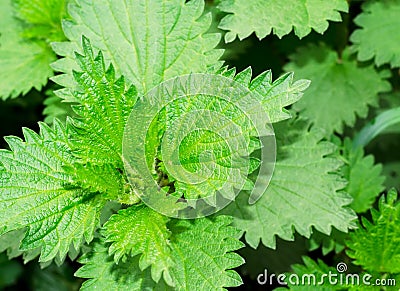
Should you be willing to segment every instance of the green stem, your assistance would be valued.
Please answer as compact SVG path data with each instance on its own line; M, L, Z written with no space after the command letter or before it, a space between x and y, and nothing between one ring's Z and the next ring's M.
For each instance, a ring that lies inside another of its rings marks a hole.
M353 141L353 147L365 147L370 141L381 133L386 129L391 126L400 123L400 106L386 111L380 114L366 125L355 137Z

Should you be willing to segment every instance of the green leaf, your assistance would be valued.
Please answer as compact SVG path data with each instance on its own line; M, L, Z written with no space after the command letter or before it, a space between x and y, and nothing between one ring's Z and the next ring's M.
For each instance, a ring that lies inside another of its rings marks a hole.
M68 137L65 132L64 126L56 121L52 129L41 122L39 135L28 129L23 129L25 142L16 137L10 136L6 140L11 150L0 150L0 157L1 166L0 171L0 208L4 210L0 211L0 233L26 228L26 233L21 245L21 250L25 251L41 247L41 255L39 260L43 262L51 260L57 255L60 260L64 258L71 244L78 249L83 240L90 242L93 238L93 233L98 224L100 210L103 204L102 200L93 194L71 185L74 177L66 173L63 166L72 164L76 159L70 154Z
M47 83L48 78L53 75L53 71L49 66L56 58L49 46L43 41L26 40L22 38L21 34L23 30L21 23L14 18L11 0L0 0L0 10L2 13L2 17L0 17L0 97L3 99L14 98L21 94L26 94L32 88L39 90Z
M342 155L345 161L345 164L342 170L344 176L349 182L344 190L353 197L353 201L350 206L358 213L364 212L370 208L374 202L376 198L385 188L383 185L385 178L382 174L382 167L379 163L377 166L374 162L374 157L371 155L364 156L364 152L362 148L353 148L352 140L345 138L342 150L343 151Z
M397 202L397 191L393 189L388 192L386 199L383 195L379 201L379 210L371 209L372 222L364 218L362 220L362 226L350 235L350 240L346 243L349 248L347 254L354 259L354 264L361 265L366 271L375 272L400 273L400 203Z
M220 34L206 34L211 24L211 14L203 14L204 4L203 0L195 0L187 2L183 0L160 0L142 1L130 0L125 2L106 0L92 1L76 0L68 9L73 21L64 23L64 31L67 37L72 42L55 44L54 48L57 54L68 57L55 63L54 68L69 75L64 75L53 79L58 83L67 87L72 88L71 70L78 68L72 58L73 54L80 46L81 36L84 35L90 39L94 47L102 51L107 63L111 60L117 73L122 75L137 88L140 93L144 93L161 82L176 76L193 72L205 72L209 67L220 66L219 58L224 51L214 49L220 40Z
M134 286L145 288L143 284L149 288L150 269L141 269L146 267L151 263L157 264L152 266L153 278L159 279L160 271L166 267L175 290L221 290L225 287L234 287L242 284L240 276L233 269L243 264L243 258L232 252L244 246L238 239L240 231L228 225L232 222L232 218L225 216L219 216L212 219L204 218L192 220L172 220L167 224L168 230L164 227L168 219L145 207L133 207L112 217L105 229L108 240L113 242L110 249L112 253L116 252L118 257L125 251L126 258L116 265L111 257L107 257L107 250L101 251L96 245L94 257L86 256L80 262L86 264L77 272L77 276L92 279L84 283L84 289L90 287L104 289L108 286L118 286L118 290L124 290L130 286L135 290L140 290ZM139 232L145 226L149 227L144 234ZM143 254L134 258L130 255ZM124 224L124 228L114 228ZM123 232L132 232L132 236L128 233ZM162 236L157 238L157 233ZM160 281L161 287L164 281ZM132 215L136 211L140 212ZM156 242L151 240L156 238Z
M196 219L192 221L184 220L173 220L169 227L172 233L171 242L172 255L174 262L174 266L171 270L171 274L174 280L176 290L224 290L224 287L235 287L241 285L242 281L239 275L233 269L243 264L244 260L237 254L232 252L244 246L238 239L240 231L230 225L232 221L232 217L222 216L218 216L212 220L207 218Z
M74 177L73 187L74 186L92 193L102 193L103 199L108 199L113 200L124 197L126 191L130 191L126 188L126 184L123 175L110 164L99 164L88 163L84 164L77 162L72 165L64 165L63 167L66 172Z
M328 27L328 20L335 21L342 21L340 12L348 12L348 6L347 1L343 0L333 0L329 1L313 0L288 0L283 2L279 0L272 0L268 1L258 0L249 1L243 0L222 0L218 6L223 12L230 13L222 19L219 28L229 31L225 35L225 42L232 42L238 36L240 40L249 36L254 32L259 39L262 39L272 32L280 38L285 35L289 34L293 28L296 35L301 38L309 34L312 29L321 34L325 32Z
M83 50L85 55L76 54L76 59L80 66L80 72L73 71L74 77L79 87L74 92L71 98L63 100L71 105L75 118L68 121L68 130L71 150L77 162L63 167L66 172L74 177L74 181L71 185L88 191L92 193L97 192L102 193L104 198L130 204L136 203L138 199L130 191L130 187L123 175L122 148L122 138L127 118L137 98L136 89L132 86L126 87L124 77L116 78L112 64L106 69L102 54L98 53L95 57L89 40L83 37Z
M365 61L374 58L375 64L379 66L388 63L393 67L400 67L400 55L399 48L400 36L397 32L397 29L400 25L400 0L383 0L381 1L369 1L363 4L362 7L363 12L356 17L353 21L361 28L354 31L350 38L353 43L352 49L357 52L357 58L361 61Z
M384 71L378 74L372 66L359 66L356 61L351 58L347 50L344 51L342 57L338 57L337 53L324 46L317 46L313 45L299 49L297 53L291 57L292 61L283 68L287 71L295 71L298 76L310 79L312 83L300 101L294 105L294 109L301 112L302 116L308 118L316 125L326 130L326 136L334 132L342 133L344 124L350 126L354 125L357 116L364 118L368 112L368 105L377 106L378 97L378 93L385 92L390 90L390 84L382 78L388 77L388 71Z
M301 99L304 93L310 84L310 81L305 79L294 81L294 73L290 72L282 75L274 81L272 78L272 71L270 70L265 71L258 75L252 78L252 69L249 67L242 71L236 74L236 69L234 68L229 70L225 67L218 71L222 75L233 78L236 81L249 88L250 91L254 91L256 97L263 97L259 100L263 106L265 111L268 115L270 123L275 123L289 118L292 116L285 107L289 106Z
M166 224L170 219L156 212L144 205L140 205L121 210L117 214L112 216L103 228L103 233L105 237L105 241L112 243L109 249L109 253L113 255L116 263L118 263L122 257L122 261L126 261L128 256L133 257L140 254L139 265L141 271L152 265L151 273L153 280L157 282L159 281L163 272L165 281L172 285L172 281L169 269L172 265L171 251L169 246L170 232L167 228Z
M155 290L155 284L150 275L150 270L140 270L139 265L139 257L130 257L124 262L120 262L117 266L114 262L113 258L108 255L108 249L103 244L95 243L92 252L84 255L79 261L80 263L84 264L75 274L77 277L90 279L82 284L81 290L124 290L128 291L135 290ZM162 291L162 288L157 289Z
M61 20L67 16L66 11L66 4L67 0L14 0L15 13L17 17L25 23L23 34L24 37L30 39L40 39L49 43L53 41L63 41L65 38L61 25Z
M309 129L300 121L294 123L284 122L275 127L275 131L278 141L278 154L273 177L266 191L256 203L251 205L248 202L248 193L242 192L235 201L222 211L234 217L234 225L245 232L246 242L255 249L261 240L265 246L275 248L275 235L287 240L293 240L294 229L301 235L308 237L312 234L312 225L319 231L326 234L330 234L332 226L341 231L346 232L348 228L353 226L354 212L346 206L351 202L351 197L340 191L345 187L345 183L336 172L337 172L342 163L332 155L336 149L335 145L323 140L323 132L314 127Z
M73 105L73 109L78 117L73 120L72 136L72 142L75 153L80 159L82 163L92 162L102 164L112 164L122 170L122 138L126 121L136 101L137 97L136 89L133 86L127 87L123 77L116 78L113 64L106 68L101 51L95 58L89 39L82 38L84 55L76 54L76 60L80 67L80 72L74 72L74 77L79 87L79 91L75 91L73 95L74 101L78 105Z

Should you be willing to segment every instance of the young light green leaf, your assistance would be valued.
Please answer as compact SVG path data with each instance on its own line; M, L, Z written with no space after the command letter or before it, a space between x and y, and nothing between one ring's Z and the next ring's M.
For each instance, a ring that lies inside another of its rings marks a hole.
M173 265L169 240L171 234L166 225L169 220L168 218L143 205L131 206L130 208L121 210L110 218L103 228L103 233L105 237L105 242L112 242L108 252L113 256L117 264L122 257L122 261L126 261L128 257L133 257L140 254L139 265L140 270L144 270L151 265L151 274L154 281L159 282L162 274L164 271L164 280L173 286L172 279L168 269Z
M350 196L340 191L345 187L345 181L341 179L337 172L342 163L332 155L336 149L334 145L323 140L323 132L315 128L308 129L302 122L298 121L294 123L286 122L279 124L275 128L278 140L278 154L273 177L266 191L254 205L248 205L248 193L242 192L232 204L222 211L234 217L234 225L245 232L246 241L251 247L256 248L261 240L265 246L275 248L275 235L287 240L293 240L294 229L300 234L307 237L311 235L313 226L322 233L329 234L332 226L339 230L346 232L348 228L353 226L353 221L356 217L353 211L347 207L351 200Z
M372 66L358 66L356 61L351 58L347 50L344 51L342 57L339 57L336 52L324 46L318 46L312 45L298 50L298 52L291 57L292 61L283 68L287 71L295 71L297 75L311 80L312 82L309 89L305 93L302 99L294 105L294 109L301 112L302 116L306 117L317 126L326 130L326 135L328 136L335 131L341 133L344 125L353 126L357 115L360 117L366 117L368 110L368 105L377 106L378 97L378 93L389 91L391 87L389 83L383 79L388 77L388 71L384 71L378 74Z
M328 20L335 21L341 21L341 17L340 12L348 12L348 6L347 1L343 0L319 1L321 0L286 0L288 1L272 0L268 1L258 0L249 1L243 0L222 0L217 8L229 14L222 19L219 28L228 31L225 36L225 42L232 42L238 36L240 40L249 36L254 32L259 39L262 39L272 32L281 38L283 36L290 33L293 28L295 33L300 39L310 33L312 29L321 34L325 32L328 27Z
M64 32L71 43L60 43L53 46L58 54L67 58L55 63L53 68L68 74L54 79L57 82L66 87L72 88L73 82L71 75L71 70L77 68L76 64L70 58L80 46L81 36L84 35L90 39L94 47L102 51L107 62L112 61L117 73L124 75L127 80L135 85L140 93L145 93L150 89L163 81L176 76L194 72L205 72L209 67L220 66L219 58L224 51L214 49L220 40L220 34L206 34L211 24L211 14L203 14L204 4L203 0L194 0L187 2L183 0L160 0L142 1L130 0L125 2L106 0L92 1L76 0L70 7L69 12L72 17L73 21L64 23Z
M84 164L79 161L71 165L64 165L63 168L66 172L74 177L73 187L74 186L92 193L101 193L104 200L108 199L111 200L121 200L129 190L128 185L127 185L121 172L115 169L114 165L105 163L99 164L88 163Z
M384 0L382 1L368 1L362 5L363 12L356 17L353 21L361 28L354 31L350 38L353 43L352 49L357 52L357 58L361 61L365 61L374 58L375 64L379 66L388 63L393 67L400 67L400 54L399 49L400 36L397 32L397 29L400 25L400 20L399 16L400 12L400 0Z
M77 249L81 245L83 238L87 243L92 240L94 231L98 224L100 210L103 204L102 200L97 196L72 185L74 177L65 172L63 166L72 164L75 160L70 151L68 138L64 126L56 121L52 129L41 122L39 135L28 129L24 129L25 142L16 137L7 137L6 140L12 150L0 150L0 184L1 188L0 197L0 233L3 234L10 231L27 228L21 247L22 251L41 248L41 255L39 260L43 262L51 260L57 255L62 260L65 256L71 244Z
M342 172L344 176L349 182L344 190L354 198L350 206L358 213L364 212L370 208L374 202L376 197L385 189L383 185L385 178L382 174L382 167L379 163L377 166L374 162L374 158L372 155L364 156L364 152L362 148L354 148L351 140L347 138L344 142L342 150L342 155L345 161L345 164L342 169Z
M162 83L137 103L132 112L126 130L124 144L129 146L124 149L130 163L135 165L146 155L146 167L134 170L138 179L145 179L146 171L150 170L159 187L171 194L188 199L194 199L208 197L219 191L223 192L224 197L233 197L232 189L250 189L253 183L247 179L248 174L258 168L259 164L254 158L252 167L247 157L254 151L252 139L257 137L261 131L265 132L269 122L276 122L290 117L285 107L298 100L310 83L304 79L293 83L293 74L285 74L273 82L271 72L267 71L252 79L251 68L236 74L235 70L222 69L215 74L191 74ZM144 140L145 152L141 153L141 148L134 148ZM174 152L179 146L179 153L174 162L172 157ZM142 133L147 127L151 130ZM156 107L154 112L147 113ZM133 157L132 152L139 154ZM193 183L196 178L199 182ZM198 89L203 94L198 94ZM196 88L195 94L192 89Z
M388 192L386 199L383 195L379 202L379 210L371 209L372 222L363 217L362 222L362 226L350 235L350 240L346 243L349 248L347 254L354 259L354 263L361 266L366 270L371 272L392 273L400 273L400 204L397 200L397 191L393 189Z
M165 109L160 112L161 118L157 119L158 126L165 125L154 138L163 137L156 143L151 142L151 145L162 145L157 157L152 157L152 161L159 159L163 162L160 166L162 172L167 174L170 182L173 178L175 192L180 198L183 194L186 199L193 199L210 196L224 187L226 193L234 187L238 188L242 187L249 171L248 160L244 156L250 141L251 133L255 131L254 126L248 116L241 111L239 106L233 102L229 102L216 94L210 93L221 90L211 83L217 75L208 75L210 83L206 82L206 90L210 90L209 94L189 95L169 102ZM165 164L170 165L173 158L168 159L168 150L172 151L179 146L179 155L177 159L184 170L174 170L169 167L165 167ZM163 96L168 100L172 100L174 96L181 95L178 86L171 88L170 95ZM137 123L140 128L147 128L144 123L133 114L131 121ZM186 178L186 172L193 173L191 179ZM198 183L192 183L192 179L200 178ZM148 149L149 153L155 153L153 149ZM210 122L204 122L208 116ZM199 129L191 130L198 125ZM258 101L252 95L252 100ZM176 140L182 136L182 141ZM201 155L208 152L213 154ZM160 187L164 186L161 180ZM177 134L169 134L173 131ZM221 78L225 81L230 79ZM240 133L240 138L236 138ZM208 173L213 166L214 168Z
M75 117L67 122L71 149L73 154L77 159L75 163L70 165L64 165L64 170L74 178L73 186L92 192L101 192L105 198L131 204L137 202L134 195L130 192L130 188L123 175L122 148L122 137L127 118L137 98L136 89L132 86L127 88L123 77L116 79L112 64L107 70L101 53L95 57L88 39L83 38L83 46L84 56L76 53L76 59L81 71L73 73L76 81L79 86L70 99L64 100L69 106L70 102Z
M72 94L77 105L73 105L73 109L78 117L73 120L72 134L73 132L72 142L75 153L80 159L82 163L92 162L102 164L111 164L122 171L123 167L122 162L122 138L126 121L137 99L137 94L136 90L133 86L127 87L123 76L116 78L113 64L106 68L101 51L95 58L89 39L82 37L84 55L76 54L76 60L80 67L80 72L74 71L74 77L80 88Z
M3 99L14 98L21 94L26 94L31 88L35 88L39 90L47 83L48 78L53 75L53 70L48 65L56 59L55 55L50 48L44 41L38 40L26 40L22 38L21 34L23 30L22 25L14 16L11 0L0 0L0 9L1 13L0 22L0 97Z

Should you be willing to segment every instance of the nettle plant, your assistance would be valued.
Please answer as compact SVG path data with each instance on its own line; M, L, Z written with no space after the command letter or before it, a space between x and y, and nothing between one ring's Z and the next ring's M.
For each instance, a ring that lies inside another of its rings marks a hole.
M353 273L370 274L375 278L400 280L400 208L397 195L400 161L391 148L398 145L400 41L400 0L369 1L237 0L206 1L200 0L95 0L0 0L0 93L4 106L13 98L28 99L33 91L44 97L44 122L39 122L38 132L23 127L23 137L5 136L9 148L0 151L0 231L1 271L12 270L0 287L15 283L23 272L16 257L22 256L24 262L39 261L43 270L35 270L33 290L43 281L54 290L74 289L127 290L219 290L257 282L255 278L268 267L269 271L308 274L341 273L336 263L344 261ZM366 286L324 285L325 290L353 289L360 290ZM286 288L314 290L315 286L301 287L288 280ZM46 273L63 278L52 283L45 278ZM65 274L75 268L76 279ZM375 164L374 153L384 165ZM268 67L274 67L275 81Z

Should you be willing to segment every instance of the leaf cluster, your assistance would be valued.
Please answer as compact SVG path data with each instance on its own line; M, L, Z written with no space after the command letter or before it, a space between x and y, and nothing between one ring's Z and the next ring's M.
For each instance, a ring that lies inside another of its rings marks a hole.
M59 288L134 290L223 290L246 283L256 284L253 278L265 261L275 272L288 271L287 275L338 273L334 265L345 261L352 271L381 278L400 279L400 208L398 198L400 167L398 148L400 42L397 31L400 19L400 1L290 0L222 0L218 1L186 0L95 0L0 0L0 96L6 107L10 99L25 100L34 93L42 97L44 122L39 122L37 131L23 127L22 136L5 136L6 148L0 150L0 253L0 288L17 284L25 271L32 267L32 285L40 287L43 281L54 287L59 276L63 278ZM224 199L238 194L223 210L211 216L193 219L179 219L161 214L144 202L146 175L131 169L124 148L125 134L137 135L141 133L127 131L129 122L135 122L137 130L146 125L147 112L139 112L144 103L159 106L154 91L168 101L151 121L143 140L131 147L145 151L143 157L133 162L147 167L155 185L176 200L177 208L191 199L204 198L211 208L215 202L210 197L220 191ZM276 139L273 172L263 173L262 140L254 117L260 112L269 117L261 123ZM206 84L214 94L182 94L194 88L191 77L199 74L222 79L231 86L218 86L218 82ZM224 92L242 92L252 102L250 115L237 105L241 98L221 99ZM173 161L164 158L163 147L177 141L180 172L175 170ZM320 286L322 290L359 290L356 285ZM23 268L19 256L24 262L39 261L44 270L40 272L37 266ZM187 128L194 128L199 120L209 127L194 130L180 139ZM257 200L252 197L260 182L265 187ZM244 147L232 147L231 143L239 135ZM219 115L219 123L209 122L207 114ZM201 182L188 181L185 176L201 176ZM289 282L289 289L309 289ZM174 81L173 86L163 91L164 85Z

